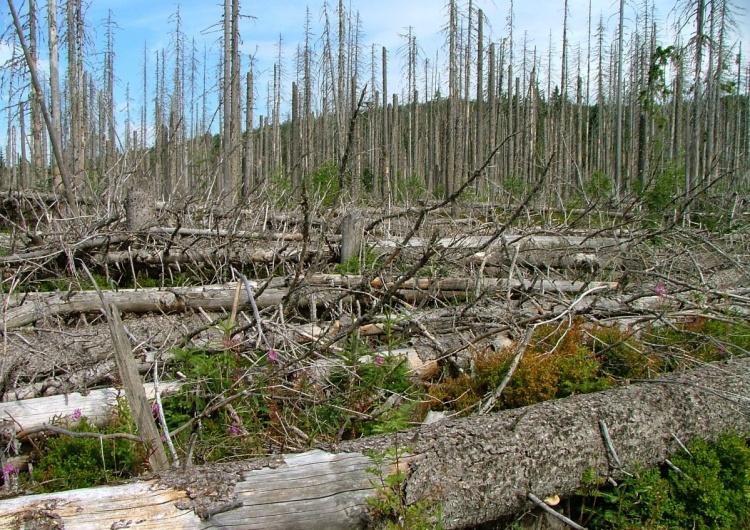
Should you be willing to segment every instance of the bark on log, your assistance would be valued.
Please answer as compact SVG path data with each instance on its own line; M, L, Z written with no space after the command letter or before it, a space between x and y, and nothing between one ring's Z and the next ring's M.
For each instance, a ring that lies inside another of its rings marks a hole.
M154 311L167 313L184 311L184 309L201 307L207 311L232 307L236 284L197 287L183 287L166 290L151 289L123 290L108 293L108 300L123 312L147 312ZM102 305L96 291L81 291L66 294L50 293L28 296L23 304L9 309L4 316L6 329L21 327L52 316L61 316L78 313L88 313L101 311ZM286 294L286 290L270 288L255 300L259 307L266 307L279 304ZM247 303L247 294L243 291L240 296L240 304ZM251 282L255 288L259 285L255 282Z
M727 430L750 432L747 396L750 392L750 358L740 358L647 383L620 387L596 394L580 395L505 412L462 419L451 419L410 431L349 442L337 448L337 455L319 451L284 457L281 461L241 462L161 473L158 478L133 484L17 498L0 503L0 528L21 528L21 521L37 519L71 528L113 528L138 522L138 528L164 529L168 528L305 529L361 528L365 497L374 493L371 483L374 477L364 470L372 461L362 453L367 450L383 451L396 445L411 452L401 463L408 462L409 471L404 488L406 503L429 502L442 505L443 525L449 529L471 526L519 512L528 506L527 493L541 497L572 494L579 486L584 473L594 468L601 477L610 474L610 463L598 422L603 419L624 469L660 462L682 442L698 437L710 439Z

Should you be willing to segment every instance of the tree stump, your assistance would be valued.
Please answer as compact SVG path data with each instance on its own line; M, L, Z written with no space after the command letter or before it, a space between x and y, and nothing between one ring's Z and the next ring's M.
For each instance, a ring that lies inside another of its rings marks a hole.
M341 235L342 237L340 247L341 256L340 257L340 264L345 264L360 253L362 247L364 231L364 219L360 210L355 210L343 218L341 226Z

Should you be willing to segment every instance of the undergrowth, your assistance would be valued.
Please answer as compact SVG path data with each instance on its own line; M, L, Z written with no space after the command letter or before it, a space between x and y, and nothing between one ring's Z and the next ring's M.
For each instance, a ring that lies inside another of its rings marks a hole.
M697 362L712 362L747 353L750 348L750 325L703 318L697 318L691 322L678 326L671 325L647 330L637 334L630 330L612 326L586 327L581 321L569 326L540 326L535 332L516 370L495 406L495 410L520 407L571 395L601 391L623 380L650 378L665 372L694 367ZM480 350L473 356L471 372L455 377L447 377L429 389L429 407L433 410L448 410L469 413L491 392L500 385L510 367L516 352L510 348L499 352Z
M39 439L35 445L33 470L28 488L35 492L52 492L100 485L137 476L148 469L148 456L142 444L123 439L78 438L66 436L50 436ZM71 431L81 433L85 432L102 434L121 433L137 434L135 427L125 407L119 406L111 423L103 427L97 427L81 416L75 418L75 424L68 427Z
M681 451L669 457L675 468L665 465L636 471L632 476L626 477L615 487L604 487L590 481L572 500L572 512L581 524L592 530L629 530L644 529L675 530L684 529L707 530L732 530L750 527L750 451L745 438L732 433L722 434L712 445L699 439L688 446L689 453Z
M164 399L164 409L169 428L173 430L223 398L232 395L238 396L231 404L203 417L200 440L196 445L194 457L197 463L260 455L272 450L302 450L316 444L405 429L420 419L419 396L424 392L412 380L405 359L385 354L367 353L362 344L361 349L352 347L337 359L295 372L292 376L281 377L277 369L279 362L276 352L256 353L253 357L233 351L213 352L202 350L175 350L175 370L183 374L188 382L178 394ZM188 444L188 432L176 439L178 450L184 453Z
M172 438L181 461L185 459L194 440L191 456L194 464L249 458L275 452L301 451L322 443L401 431L421 422L429 409L471 413L506 377L516 350L477 351L466 374L426 383L418 381L396 349L404 339L399 313L390 312L381 323L386 333L378 339L351 338L344 350L331 357L301 364L297 370L282 369L284 358L274 350L248 350L232 337L234 327L222 322L216 326L225 339L214 349L175 349L169 367L172 377L184 380L180 392L163 398L164 412L170 433L200 415L200 430L184 429ZM603 390L627 380L652 378L668 371L692 368L696 362L714 361L744 354L750 349L750 324L698 317L690 322L640 330L611 326L590 326L576 320L571 325L541 326L535 331L516 371L495 405L496 409L514 408L571 395ZM126 440L82 439L51 435L36 443L32 481L34 491L50 491L96 485L137 475L147 469L147 456L140 445ZM105 433L135 431L127 412L119 410L110 426L97 429L83 418L73 430ZM686 461L684 471L689 475L690 463ZM606 493L600 493L597 502L602 503ZM230 402L216 406L231 396Z

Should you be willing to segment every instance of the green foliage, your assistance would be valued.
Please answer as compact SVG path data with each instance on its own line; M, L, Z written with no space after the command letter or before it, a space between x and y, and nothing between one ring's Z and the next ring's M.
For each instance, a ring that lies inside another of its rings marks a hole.
M642 196L643 204L648 211L654 214L661 215L675 209L674 198L679 194L685 178L685 171L684 167L671 166L667 168L648 183L645 188Z
M729 319L711 319L700 317L679 326L664 326L643 330L638 340L628 330L613 326L599 326L584 329L580 322L558 327L543 326L537 329L517 368L495 406L500 409L520 407L573 394L594 392L609 388L617 379L638 379L656 377L662 372L693 367L696 361L709 362L723 360L733 356L747 355L750 350L750 324ZM508 371L516 351L510 350L495 352L486 350L477 352L473 358L473 373L447 378L431 387L427 394L432 398L429 407L439 410L468 411L498 387Z
M710 444L700 440L689 445L690 454L683 452L672 455L671 460L680 471L664 466L636 472L633 477L627 477L615 488L596 487L590 491L582 491L574 501L582 521L591 529L665 529L727 530L748 527L750 519L750 451L744 438L731 433L721 435L715 444Z
M75 438L63 435L43 438L37 445L39 457L33 468L32 479L34 492L48 492L90 487L139 475L147 469L147 454L142 444L122 439ZM81 418L76 426L69 429L75 432L91 432L105 434L120 432L135 434L135 427L126 415L120 414L112 424L100 429L88 422L86 418Z
M405 203L422 198L426 195L427 191L422 177L417 174L413 174L405 178L398 178L396 184L396 201L400 203Z
M599 391L609 387L613 380L602 368L603 359L593 350L590 337L584 342L582 326L577 323L570 327L554 328L543 326L536 331L523 357L496 406L501 409L514 408L575 394ZM515 351L506 350L500 352L482 351L475 354L472 375L465 374L455 378L448 378L444 381L431 387L428 394L436 400L434 408L448 408L460 411L470 409L479 401L499 386L510 368Z
M673 326L664 326L652 330L646 338L669 364L672 369L691 367L696 360L708 362L723 360L732 356L747 355L750 351L750 324L744 322L736 323L724 320L700 317L679 327Z
M29 291L46 292L66 292L71 289L77 290L92 290L94 286L86 275L84 278L73 278L63 277L46 279L37 283L33 282L28 284ZM113 286L103 274L92 273L98 287L103 290L110 290Z
M353 343L344 355L327 368L301 369L290 380L276 375L274 362L261 354L254 363L250 355L240 355L233 346L214 354L203 350L175 350L174 369L180 371L189 381L178 394L163 399L168 426L173 429L217 402L219 397L238 396L231 404L203 417L200 437L195 450L195 462L224 460L263 452L265 443L276 442L281 447L289 442L290 428L305 435L305 444L337 441L366 434L391 432L404 429L419 418L421 411L416 404L421 389L411 382L407 362L397 356L367 356L359 352L367 346ZM397 401L391 408L383 407L384 402L395 393L406 398L401 404ZM179 451L186 451L189 433L184 433L175 441ZM229 328L227 322L220 322L216 327L224 336ZM324 378L314 373L321 369L330 371Z
M367 499L367 504L371 509L373 518L378 528L384 528L388 530L395 530L405 528L412 530L442 530L442 506L425 501L407 505L403 493L403 485L406 479L406 475L401 469L402 460L405 450L397 447L380 453L370 451L366 453L372 460L373 464L365 469L376 478L372 483L376 490L376 496ZM396 468L396 473L385 474L384 469Z
M612 190L612 181L611 177L604 173L598 171L594 171L589 179L584 184L584 190L590 200L602 200L608 198Z
M646 350L645 346L632 336L616 326L598 326L590 331L591 340L590 345L597 358L601 359L601 370L609 376L621 379L642 379L651 377L659 373L663 367L663 363L659 355Z
M377 268L380 256L376 250L371 245L365 245L363 251L360 255L353 256L343 264L337 264L334 268L334 272L338 274L360 274L365 271Z
M363 190L369 193L375 192L375 186L376 176L373 172L368 166L363 169L361 180Z
M323 206L332 206L339 194L339 170L337 165L332 162L327 162L316 168L311 177L312 188L314 196L318 197Z
M191 383L182 387L179 393L163 400L164 413L169 427L174 428L187 421L197 412L202 411L213 397L220 394L229 388L238 376L239 364L238 358L231 354L222 353L212 354L204 350L196 349L174 349L176 369L186 376Z
M508 195L512 198L518 199L524 196L526 189L526 184L525 180L521 177L514 175L509 175L503 178L502 184L502 188L506 191Z

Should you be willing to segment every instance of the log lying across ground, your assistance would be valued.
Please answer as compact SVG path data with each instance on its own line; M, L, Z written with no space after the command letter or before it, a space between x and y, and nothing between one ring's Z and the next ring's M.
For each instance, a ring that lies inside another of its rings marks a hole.
M179 287L164 289L129 289L106 293L108 302L115 304L121 312L161 312L168 313L200 308L208 311L231 308L235 300L235 282L224 285L211 285L199 287ZM605 289L613 289L618 285L614 282L581 282L544 280L536 281L513 280L507 281L490 278L475 280L462 279L433 281L428 279L414 279L402 284L401 289L407 299L419 299L418 290L425 289L449 299L457 295L487 289L518 289L553 292L577 293L593 286ZM98 312L102 306L98 294L94 291L76 291L69 293L33 293L19 297L4 314L2 324L6 330L32 324L50 317L82 313ZM289 293L284 279L274 280L256 300L257 306L263 308L280 304ZM350 285L356 285L362 277L349 277L336 275L317 275L304 285L315 288ZM377 277L367 288L378 289L390 286ZM247 293L243 288L238 301L242 304L248 303ZM260 282L250 282L253 289L258 289ZM308 304L303 298L302 303Z
M71 418L75 415L85 416L93 425L103 426L110 422L113 416L113 411L120 399L125 399L124 393L120 390L113 388L91 390L88 394L75 393L0 403L0 422L12 425L15 432L36 431L44 425L60 419ZM180 387L180 382L165 382L160 385L160 394L167 395L175 393ZM153 399L155 394L153 384L147 384L143 385L148 399Z
M712 439L724 431L750 432L750 357L712 365L650 382L614 388L597 394L581 395L489 415L447 420L419 429L348 442L327 452L316 450L300 455L175 470L130 484L16 498L0 502L0 528L57 528L240 529L339 529L362 528L366 510L365 498L377 493L372 485L377 479L365 469L374 464L365 451L380 453L398 446L404 454L400 464L408 467L404 490L406 503L422 502L442 506L443 525L450 529L475 525L519 512L528 506L527 493L541 497L572 494L579 488L582 476L594 469L602 479L638 465L653 465L696 437ZM606 425L620 464L616 464L602 435L601 424Z

